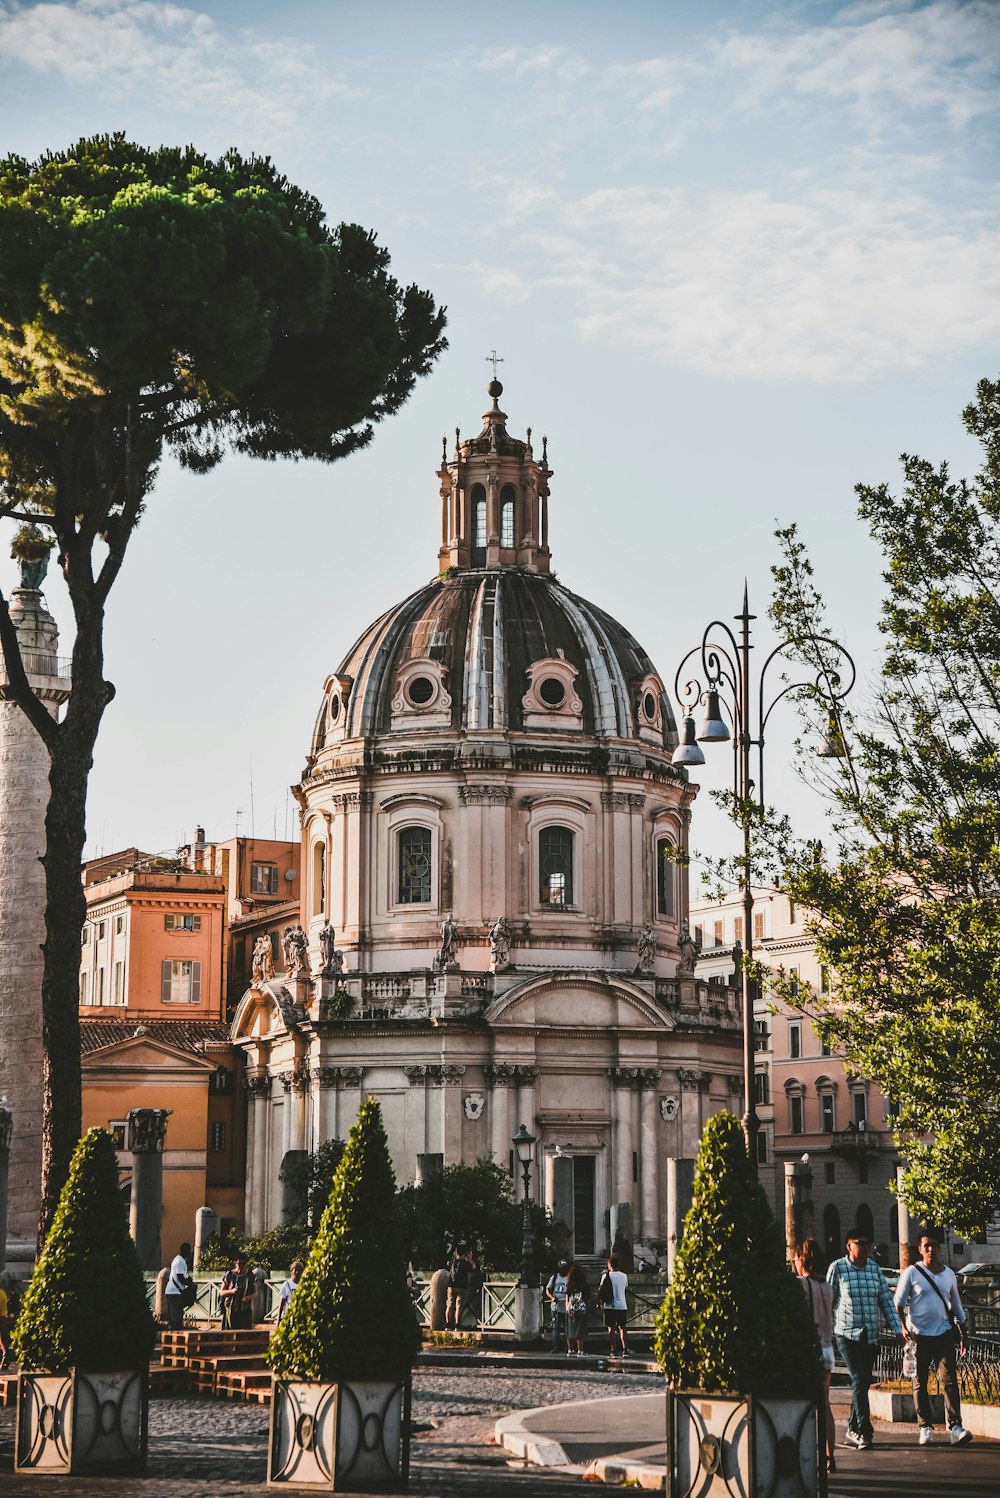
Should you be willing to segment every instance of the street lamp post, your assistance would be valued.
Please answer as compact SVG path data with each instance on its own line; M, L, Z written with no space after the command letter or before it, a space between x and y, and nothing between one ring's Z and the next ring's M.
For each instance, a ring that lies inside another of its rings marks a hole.
M523 1220L522 1253L519 1284L526 1286L537 1286L538 1280L535 1264L535 1247L530 1214L530 1175L536 1139L522 1122L512 1141L522 1171L523 1189Z
M674 763L691 766L706 763L699 744L732 741L734 758L733 798L743 829L743 859L739 873L743 907L743 945L742 985L744 1124L752 1173L757 1174L757 1137L759 1126L755 1094L754 1049L754 999L756 986L750 975L754 949L751 808L764 809L763 781L765 730L773 708L791 692L810 692L825 702L828 726L816 752L823 758L841 758L846 754L841 723L841 705L855 682L855 664L846 649L830 637L784 638L763 661L754 690L750 671L751 623L756 617L749 612L746 585L737 638L727 623L715 619L704 630L701 643L686 653L675 677L675 696L682 709L679 744L672 757ZM786 651L801 651L810 645L817 662L814 680L788 683L765 705L765 684L769 666ZM846 684L818 649L824 647L848 669ZM704 718L696 728L692 712L697 704L704 704ZM685 672L693 658L700 673L685 679ZM752 779L752 751L757 750L757 777Z

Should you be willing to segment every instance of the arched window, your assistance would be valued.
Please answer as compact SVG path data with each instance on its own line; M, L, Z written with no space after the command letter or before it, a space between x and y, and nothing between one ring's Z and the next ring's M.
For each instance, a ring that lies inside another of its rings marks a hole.
M675 899L676 865L672 856L673 845L668 838L659 838L656 844L656 878L657 882L656 909L658 915L667 918L673 918L675 914Z
M326 850L324 842L316 841L313 846L312 915L323 915L326 908Z
M868 1239L870 1244L875 1243L873 1215L869 1206L863 1202L857 1208L856 1221L857 1228L860 1234Z
M832 1259L840 1256L842 1249L840 1215L836 1206L831 1203L825 1206L823 1212L823 1221L824 1249L828 1259Z
M487 507L486 492L483 484L474 484L471 491L472 540L471 562L473 566L485 566L487 542Z
M573 905L573 855L574 835L567 827L549 826L541 829L539 836L539 900L542 905L553 907L566 907Z
M430 903L432 898L431 883L431 830L420 826L409 826L400 830L398 837L398 904Z
M513 486L507 484L502 488L500 497L501 505L500 546L511 549L514 545L514 517L515 491Z

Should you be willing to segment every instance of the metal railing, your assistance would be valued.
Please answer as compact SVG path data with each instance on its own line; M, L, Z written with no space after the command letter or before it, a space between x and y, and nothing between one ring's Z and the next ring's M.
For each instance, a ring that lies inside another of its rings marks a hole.
M185 1321L206 1322L222 1319L222 1306L219 1295L222 1279L221 1274L217 1277L195 1277L197 1295L194 1304L185 1309ZM276 1322L281 1288L288 1276L283 1274L278 1278L268 1278L263 1282L267 1295L267 1305L262 1324ZM151 1311L155 1312L157 1282L157 1274L145 1276L146 1297Z
M21 651L21 657L25 672L30 676L46 676L66 680L71 678L71 659L59 657L47 652L39 652ZM0 675L6 676L6 670L0 659Z
M956 1368L960 1396L974 1403L989 1404L1000 1404L1000 1341L988 1337L970 1336L967 1355L958 1358ZM903 1366L903 1344L898 1340L880 1339L873 1381L880 1383L904 1381ZM936 1377L932 1372L927 1385L930 1393L940 1392Z

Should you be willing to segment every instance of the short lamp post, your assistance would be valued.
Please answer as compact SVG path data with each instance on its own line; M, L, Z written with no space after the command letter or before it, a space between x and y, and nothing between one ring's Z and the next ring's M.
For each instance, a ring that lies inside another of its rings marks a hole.
M536 1139L522 1122L512 1141L522 1173L523 1189L523 1234L519 1284L526 1286L537 1285L538 1281L535 1266L535 1246L531 1223L530 1175Z
M757 1174L759 1120L756 1107L754 1052L754 1002L756 985L752 979L754 897L752 875L752 813L765 810L763 783L765 730L773 708L790 693L808 694L823 703L828 721L816 753L823 758L843 758L847 755L842 726L842 703L855 683L855 664L846 650L833 638L813 636L806 640L787 637L765 658L753 685L750 672L751 616L745 587L738 639L728 624L716 619L705 628L700 645L685 654L675 677L675 697L682 709L679 742L671 760L687 767L706 764L700 744L732 741L734 760L733 801L743 829L743 854L739 880L743 903L743 950L742 985L744 1124L752 1173ZM811 654L816 675L812 681L786 682L768 704L765 698L765 683L769 666L786 651L799 660L806 650ZM704 716L697 726L693 714L696 705L703 704ZM756 781L751 774L751 750L757 750ZM846 669L846 682L831 663L835 660ZM701 674L686 678L689 669Z

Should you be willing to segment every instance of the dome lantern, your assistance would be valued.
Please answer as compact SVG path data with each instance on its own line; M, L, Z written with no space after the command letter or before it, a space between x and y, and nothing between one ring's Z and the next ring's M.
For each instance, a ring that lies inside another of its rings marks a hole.
M507 416L498 403L504 387L494 375L487 388L492 404L483 416L483 428L478 436L462 440L457 429L454 455L449 461L443 452L439 474L442 505L442 527L438 570L485 570L520 568L539 573L550 572L548 533L549 468L545 440L541 462L535 459L530 440L514 439L507 431Z

